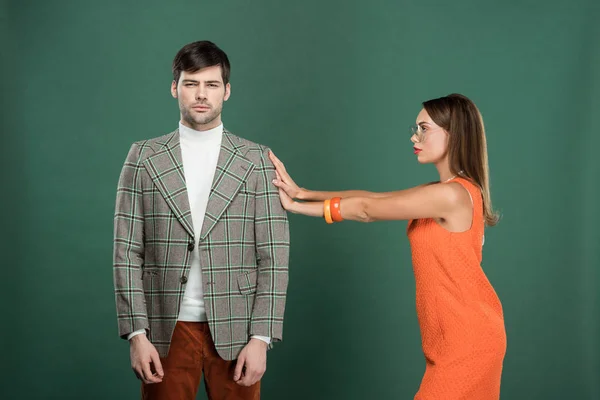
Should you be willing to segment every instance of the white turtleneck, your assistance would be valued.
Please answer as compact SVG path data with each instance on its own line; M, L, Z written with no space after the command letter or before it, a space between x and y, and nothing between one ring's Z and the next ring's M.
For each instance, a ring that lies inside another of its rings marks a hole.
M210 192L217 164L223 133L223 124L212 129L204 131L197 131L186 126L179 122L180 142L185 179L196 242L191 257L191 266L178 318L181 321L207 321L203 297L202 277L199 254L198 242L202 228Z
M223 124L207 131L198 131L183 125L180 121L179 126L180 144L185 178L196 243L192 252L190 270L178 318L181 321L206 321L207 317L204 304L202 280L198 242L202 229L210 192L219 156L223 134ZM271 338L255 335L251 337L257 338L269 343ZM131 333L127 339L146 331L142 329Z

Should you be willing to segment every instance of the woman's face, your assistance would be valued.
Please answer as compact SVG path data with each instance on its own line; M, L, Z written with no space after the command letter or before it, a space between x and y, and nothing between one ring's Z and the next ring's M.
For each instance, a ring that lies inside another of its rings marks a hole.
M416 125L413 129L413 133L411 140L414 144L414 152L417 158L420 163L436 163L440 161L447 155L448 143L448 133L434 122L430 117L426 110L422 109L418 115L416 121Z

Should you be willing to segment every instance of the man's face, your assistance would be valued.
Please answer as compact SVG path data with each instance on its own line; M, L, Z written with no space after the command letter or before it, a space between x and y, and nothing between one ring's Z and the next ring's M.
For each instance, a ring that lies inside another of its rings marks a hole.
M185 125L193 129L202 131L214 128L221 124L221 115L223 104L230 96L230 84L224 85L220 66L211 66L199 70L195 72L190 72L182 71L178 82L172 81L171 92L174 98L178 99L181 117L181 122Z

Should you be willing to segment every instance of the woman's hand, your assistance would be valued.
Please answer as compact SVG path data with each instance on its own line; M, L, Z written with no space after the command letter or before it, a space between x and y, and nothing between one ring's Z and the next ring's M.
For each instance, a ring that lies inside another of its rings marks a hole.
M301 199L300 196L303 190L295 183L287 172L283 163L276 157L272 151L270 151L269 156L276 169L277 175L277 179L273 182L275 186L279 188L280 192L280 197L282 197L282 204L284 204L284 199L281 195L282 190L290 200L297 199ZM287 202L287 198L285 201Z
M288 211L293 211L292 209L295 202L286 192L285 190L280 187L278 188L281 203L284 209ZM281 181L280 173L276 171L277 179L273 182L277 187L276 181Z
M305 200L310 192L298 187L288 174L282 162L270 151L269 156L271 160L276 168L276 178L272 183L278 188L281 203L284 209L293 213L316 217L323 217L323 203L319 201L313 202L298 202L293 199Z

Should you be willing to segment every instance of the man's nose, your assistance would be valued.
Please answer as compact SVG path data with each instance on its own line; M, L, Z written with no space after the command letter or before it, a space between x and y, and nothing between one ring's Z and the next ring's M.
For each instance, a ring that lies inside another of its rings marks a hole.
M197 90L196 93L196 99L204 99L206 98L206 94L205 89L202 85L199 85Z

